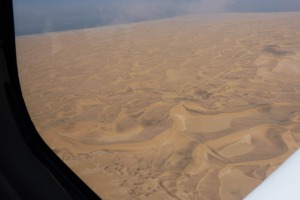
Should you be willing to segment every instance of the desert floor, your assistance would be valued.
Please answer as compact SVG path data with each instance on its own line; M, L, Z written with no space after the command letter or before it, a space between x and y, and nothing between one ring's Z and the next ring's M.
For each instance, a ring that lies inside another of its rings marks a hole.
M159 199L168 200L218 200L238 200L243 198L260 183L300 146L300 13L259 14L220 14L212 16L198 15L80 30L76 30L19 37L16 39L20 80L25 100L34 124L44 140L70 168L76 172L91 188L105 200Z

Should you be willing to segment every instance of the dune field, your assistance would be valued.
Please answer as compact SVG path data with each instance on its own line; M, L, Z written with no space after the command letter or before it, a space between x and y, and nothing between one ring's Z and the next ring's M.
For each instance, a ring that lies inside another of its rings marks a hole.
M30 114L38 132L55 153L95 191L103 200L155 200L240 200L258 185L300 146L300 13L237 14L194 15L151 21L86 29L17 37L17 46L19 73L23 94Z

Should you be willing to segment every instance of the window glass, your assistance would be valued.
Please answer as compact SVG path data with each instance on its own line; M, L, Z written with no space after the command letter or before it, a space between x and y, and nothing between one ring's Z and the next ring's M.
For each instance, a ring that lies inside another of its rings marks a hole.
M14 6L18 67L23 95L29 112L37 130L48 145L65 163L103 199L222 199L227 200L242 199L258 185L300 146L300 12L300 3L292 0L271 2L266 0L257 1L227 0L169 0L163 1L113 0L109 1L99 0L55 0L49 1L25 0L14 0Z

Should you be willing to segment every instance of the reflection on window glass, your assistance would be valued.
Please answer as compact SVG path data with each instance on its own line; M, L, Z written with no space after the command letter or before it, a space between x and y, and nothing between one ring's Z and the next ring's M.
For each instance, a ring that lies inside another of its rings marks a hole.
M103 199L162 199L166 200L215 199L231 200L243 198L258 185L300 145L300 12L290 12L300 10L300 3L290 0L284 2L228 0L174 0L160 1L116 0L60 1L14 0L18 64L22 90L29 113L39 133L53 151Z

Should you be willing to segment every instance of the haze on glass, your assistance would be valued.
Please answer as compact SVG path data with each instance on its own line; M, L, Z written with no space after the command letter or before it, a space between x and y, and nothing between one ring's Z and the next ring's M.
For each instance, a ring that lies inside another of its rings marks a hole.
M15 0L14 5L15 11L17 55L19 75L23 94L28 110L36 128L49 147L101 197L106 200L120 199L209 200L213 199L236 200L242 199L264 180L300 146L300 5L299 1L259 0L167 0L163 1L153 0L90 0L86 1L72 0L57 1Z

